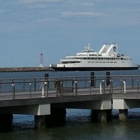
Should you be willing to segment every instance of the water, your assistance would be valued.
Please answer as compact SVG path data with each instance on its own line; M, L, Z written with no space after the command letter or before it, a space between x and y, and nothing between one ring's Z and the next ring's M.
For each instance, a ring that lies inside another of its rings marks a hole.
M34 129L34 116L32 115L14 115L12 126L12 130L11 130L7 132L0 132L0 140L54 140L86 140L109 140L107 139L116 140L120 139L125 140L134 140L139 139L140 135L139 131L140 129L140 109L130 109L129 112L129 121L127 122L120 122L118 119L118 110L113 110L112 115L112 121L107 123L97 123L91 121L91 110L71 109L67 109L66 120L65 118L65 123L63 126L55 127L48 128L39 130ZM0 73L0 78L19 78L28 77L44 77L45 72L34 72L32 73ZM90 75L90 72L64 72L66 73L60 72L49 72L49 76L51 77L60 76L71 76ZM111 75L124 75L122 74L129 75L140 75L140 70L135 70L137 71L113 71L112 70ZM95 75L105 75L105 72L95 72Z
M66 122L64 126L58 127L47 128L42 130L35 130L34 127L34 119L32 115L26 115L28 116L20 115L14 115L12 131L3 133L0 133L0 140L10 140L8 139L15 140L66 140L85 140L85 139L89 140L93 139L100 140L109 140L107 139L116 140L120 139L127 140L132 140L138 139L140 135L139 131L140 127L140 110L138 109L129 110L130 115L129 116L129 121L127 122L119 122L118 119L118 113L114 110L112 114L113 114L112 121L107 123L95 123L91 122L90 110L82 110L78 109L76 110L72 109L68 109L67 111Z

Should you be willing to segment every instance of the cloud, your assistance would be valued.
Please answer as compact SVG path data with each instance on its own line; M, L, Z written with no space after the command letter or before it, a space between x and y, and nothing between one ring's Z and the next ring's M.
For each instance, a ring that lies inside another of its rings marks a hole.
M46 2L60 2L62 0L21 0L22 3L27 4L39 3Z
M84 17L98 17L103 15L101 13L93 12L79 12L67 11L69 12L64 12L62 13L62 17L66 18L77 17L81 16Z

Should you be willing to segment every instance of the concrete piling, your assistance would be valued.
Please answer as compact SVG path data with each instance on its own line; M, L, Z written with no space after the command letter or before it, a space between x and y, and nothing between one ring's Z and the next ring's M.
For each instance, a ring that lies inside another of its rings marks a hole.
M3 131L11 131L12 129L12 128L13 114L0 114L0 132Z
M119 109L119 120L122 121L127 121L128 119L128 109Z
M111 120L111 110L92 110L92 121L95 122L107 122Z
M45 122L47 127L57 126L61 126L65 124L66 109L64 108L52 108L51 111L51 115L46 115L45 118Z
M37 116L36 114L34 117L35 123L35 127L34 125L35 129L41 129L46 127L45 122L45 115Z

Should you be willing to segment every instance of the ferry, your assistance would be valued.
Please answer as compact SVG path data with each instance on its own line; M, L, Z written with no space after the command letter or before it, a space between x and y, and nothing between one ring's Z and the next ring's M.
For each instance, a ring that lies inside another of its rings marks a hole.
M61 59L59 64L50 64L50 67L54 69L56 71L95 71L114 70L132 70L140 68L138 67L140 66L132 62L132 60L130 56L126 56L123 54L119 54L118 51L118 46L116 43L110 44L104 44L100 50L98 51L100 52L96 52L90 47L90 43L89 43L82 52L75 54L77 55L71 56L73 55L68 56L67 55L65 59Z

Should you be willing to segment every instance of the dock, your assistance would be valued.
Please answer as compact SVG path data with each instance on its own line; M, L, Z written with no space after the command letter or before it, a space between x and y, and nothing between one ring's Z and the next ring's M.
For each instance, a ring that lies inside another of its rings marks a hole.
M89 109L93 110L94 114L93 113L95 121L106 122L111 120L111 110L114 109L119 110L119 115L118 117L120 121L127 121L129 113L128 114L128 109L133 108L140 108L140 76L111 76L107 79L105 79L109 77L103 76L94 77L73 77L51 78L47 77L41 78L3 79L0 79L0 117L5 116L10 119L13 117L7 117L13 114L30 114L35 115L35 128L44 127L44 124L52 122L51 118L55 118L58 123L61 115L63 119L66 113L66 108L85 109ZM110 81L108 86L106 84L108 79ZM3 122L3 119L1 119L0 122ZM93 81L94 79L94 85L92 85Z

